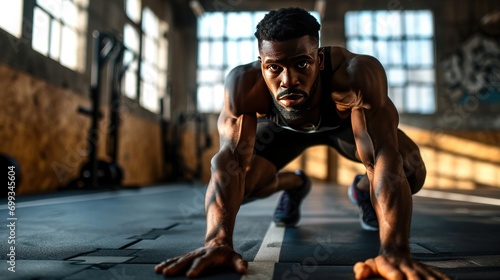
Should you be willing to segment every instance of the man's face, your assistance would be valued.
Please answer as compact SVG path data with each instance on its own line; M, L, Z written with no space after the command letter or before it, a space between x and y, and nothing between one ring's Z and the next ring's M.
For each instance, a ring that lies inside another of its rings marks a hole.
M318 88L319 79L319 72L322 67L324 54L318 52L317 44L308 36L304 36L299 38L286 41L262 41L260 51L261 68L264 79L273 97L276 106L287 120L292 121L301 117L304 112L311 106L312 98Z

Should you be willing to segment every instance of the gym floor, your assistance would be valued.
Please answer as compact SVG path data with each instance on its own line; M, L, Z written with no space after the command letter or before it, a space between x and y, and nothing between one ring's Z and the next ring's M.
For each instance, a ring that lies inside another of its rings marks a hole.
M0 215L5 225L15 221L15 231L1 229L2 259L0 267L3 279L76 279L164 279L155 273L153 267L159 262L200 247L204 238L205 222L203 206L204 185L178 184L109 191L75 191L46 195L18 197L14 216L18 220L9 220L7 204L0 204ZM353 279L352 265L356 262L376 255L378 250L378 233L360 230L357 208L350 203L344 186L315 183L312 191L304 202L302 220L296 228L275 228L271 217L280 194L242 206L238 216L235 232L235 247L249 263L249 273L243 277L231 272L219 272L200 279ZM471 191L442 191L424 190L414 198L414 209L410 243L414 258L439 269L456 279L500 279L500 190L484 188ZM15 272L10 272L8 240L9 233L15 240Z

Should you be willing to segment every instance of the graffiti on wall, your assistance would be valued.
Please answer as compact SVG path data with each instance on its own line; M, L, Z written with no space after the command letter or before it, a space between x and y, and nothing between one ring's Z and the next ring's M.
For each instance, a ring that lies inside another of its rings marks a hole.
M454 103L465 103L469 97L474 96L482 102L490 103L500 103L500 41L494 37L484 35L480 33L476 33L468 38L463 44L461 44L458 50L446 58L442 63L445 84L446 94L450 101Z

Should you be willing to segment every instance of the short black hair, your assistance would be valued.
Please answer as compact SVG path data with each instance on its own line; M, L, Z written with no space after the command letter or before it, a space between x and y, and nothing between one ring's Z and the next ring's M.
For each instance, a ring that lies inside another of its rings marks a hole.
M281 9L271 11L265 15L263 19L257 24L255 35L258 40L259 49L260 49L262 40L271 41L284 41L297 38L308 35L319 41L319 35L320 25L316 19L307 11L301 8L295 7L290 7L286 8L279 8Z

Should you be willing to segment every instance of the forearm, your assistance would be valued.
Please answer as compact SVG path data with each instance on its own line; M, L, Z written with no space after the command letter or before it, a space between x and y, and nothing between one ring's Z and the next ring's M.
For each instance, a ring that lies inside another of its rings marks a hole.
M380 157L374 168L372 184L372 199L374 207L376 211L379 223L379 230L381 245L381 254L400 254L409 255L409 235L411 222L412 208L412 200L410 188L402 167L399 156L394 156L388 160L383 157Z
M207 190L205 202L207 228L205 240L205 245L224 245L233 246L232 238L236 217L243 200L245 189L244 180L245 182L245 168L239 164L238 157L234 157L232 153L226 152L219 152L212 161L212 175Z

